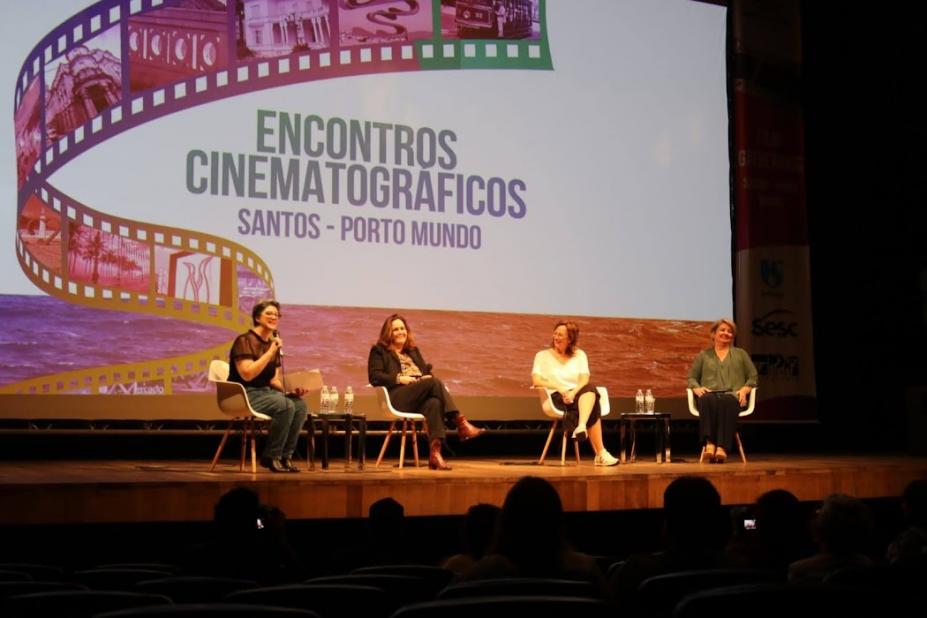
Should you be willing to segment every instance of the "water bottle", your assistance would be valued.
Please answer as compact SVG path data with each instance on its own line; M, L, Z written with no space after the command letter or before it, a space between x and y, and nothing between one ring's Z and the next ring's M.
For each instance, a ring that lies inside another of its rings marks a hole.
M325 414L329 412L330 398L328 387L323 385L321 390L320 401L320 413Z
M330 401L330 412L337 413L338 409L339 398L339 394L336 386L332 386L329 393Z
M653 414L655 410L655 399L651 390L652 389L647 389L645 396L645 402L646 412L649 414Z
M344 412L347 414L353 414L353 406L354 396L353 391L351 386L347 386L345 390L344 397Z
M638 389L635 396L636 409L636 413L644 413L645 409L645 404L644 395L641 389Z

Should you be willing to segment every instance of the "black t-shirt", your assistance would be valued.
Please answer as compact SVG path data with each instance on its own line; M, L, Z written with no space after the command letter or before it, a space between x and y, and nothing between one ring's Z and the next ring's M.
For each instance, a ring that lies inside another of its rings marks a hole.
M276 353L273 360L267 364L260 374L250 381L243 379L238 372L236 364L237 360L245 359L256 360L264 354L272 345L271 340L263 340L254 330L249 330L236 338L230 351L230 366L229 381L236 382L252 387L268 387L280 364L279 352Z

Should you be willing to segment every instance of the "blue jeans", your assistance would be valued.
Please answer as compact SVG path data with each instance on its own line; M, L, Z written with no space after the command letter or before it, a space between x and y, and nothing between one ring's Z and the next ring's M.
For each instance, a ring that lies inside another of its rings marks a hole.
M268 387L245 387L251 407L255 410L271 417L268 439L262 454L262 458L281 459L279 458L291 459L295 450L300 432L305 422L308 412L306 404L302 399L286 397L281 391Z

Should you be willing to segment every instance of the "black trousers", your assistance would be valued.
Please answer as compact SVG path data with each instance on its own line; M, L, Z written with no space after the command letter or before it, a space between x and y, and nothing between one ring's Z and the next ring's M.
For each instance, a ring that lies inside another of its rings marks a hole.
M723 448L727 451L731 451L733 444L733 438L736 431L738 418L741 408L737 397L730 393L714 392L709 392L697 398L697 406L699 413L700 444L704 444L709 441Z
M585 393L590 392L595 395L595 402L590 416L587 422L587 427L592 427L600 420L601 416L600 403L600 394L594 385L586 384L576 394L571 404L565 404L563 400L562 395L558 392L551 393L551 399L556 408L565 411L563 422L563 430L570 435L577 427L579 418L578 407L579 397Z
M390 401L395 409L406 412L420 413L425 417L429 440L438 439L444 439L446 434L445 425L445 416L450 420L456 417L460 413L450 394L439 379L431 377L410 384L395 386L389 390Z

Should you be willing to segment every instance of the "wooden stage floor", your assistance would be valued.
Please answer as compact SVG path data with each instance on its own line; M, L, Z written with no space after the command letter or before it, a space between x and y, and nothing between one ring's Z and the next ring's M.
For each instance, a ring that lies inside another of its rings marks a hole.
M304 471L298 474L238 473L238 462L224 461L211 474L208 461L138 461L116 460L0 462L0 504L18 507L0 509L0 524L9 525L138 522L210 521L215 502L225 492L238 484L254 488L265 502L280 507L292 519L347 518L365 517L371 503L389 495L402 502L408 516L464 514L469 506L479 502L501 504L509 487L523 475L543 476L557 487L567 511L602 511L660 508L665 485L680 475L705 475L717 486L725 504L748 504L765 491L784 487L803 500L820 500L829 493L840 492L863 498L896 497L912 479L927 477L927 458L895 456L777 455L755 454L746 465L737 461L715 466L693 462L661 464L644 461L607 468L593 466L590 456L579 465L550 462L538 466L526 458L453 459L453 471L439 472L413 467L397 468L393 459L376 468L369 461L365 470L345 469L344 460L334 460L329 470Z

